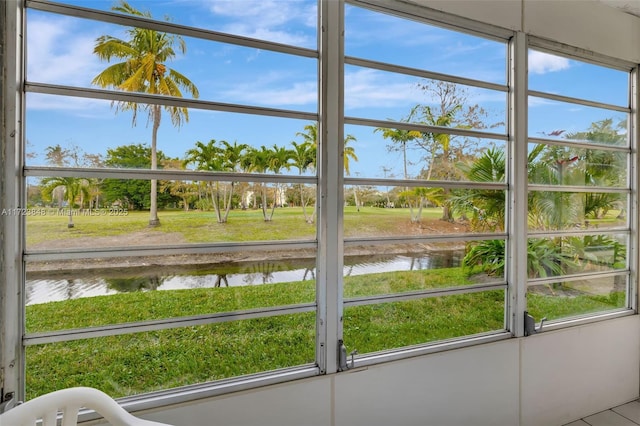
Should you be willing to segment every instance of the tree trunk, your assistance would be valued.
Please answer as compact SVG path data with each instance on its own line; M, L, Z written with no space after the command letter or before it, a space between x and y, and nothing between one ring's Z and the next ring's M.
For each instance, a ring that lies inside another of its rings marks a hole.
M153 114L154 118L152 134L151 151L151 170L157 170L157 135L161 117L161 106L153 106L154 112ZM157 213L157 182L156 178L151 180L150 203L150 215L149 226L155 227L161 225Z

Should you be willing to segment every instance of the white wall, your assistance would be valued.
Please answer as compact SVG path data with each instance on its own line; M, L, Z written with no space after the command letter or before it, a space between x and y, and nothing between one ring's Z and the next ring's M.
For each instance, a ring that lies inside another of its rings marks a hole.
M453 14L517 31L522 31L535 36L559 42L605 55L638 63L640 62L640 18L624 13L617 9L592 0L575 0L569 1L545 0L411 0L415 3Z
M407 425L462 426L501 425L546 426L561 425L577 419L638 398L640 386L640 318L636 315L592 324L545 332L538 335L412 358L341 373L252 390L196 402L141 415L146 418L178 425L200 426L225 425L273 425L398 426Z

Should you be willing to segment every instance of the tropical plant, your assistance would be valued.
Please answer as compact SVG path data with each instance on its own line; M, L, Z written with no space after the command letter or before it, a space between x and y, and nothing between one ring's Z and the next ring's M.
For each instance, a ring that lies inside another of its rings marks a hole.
M174 180L169 181L160 181L159 189L163 192L166 191L172 196L180 198L184 212L188 211L191 203L197 198L198 192L198 185L192 181ZM163 168L169 170L184 170L184 162L178 159L167 159L162 162Z
M124 40L108 35L101 36L96 41L94 52L100 59L108 62L115 59L120 61L110 65L93 79L92 83L101 87L119 90L177 97L183 97L182 90L187 90L195 98L199 97L198 89L187 77L166 65L167 61L172 60L176 55L174 48L176 44L182 54L186 53L186 44L180 36L165 33L150 29L133 27L127 30L128 40ZM179 127L183 122L188 122L188 110L184 107L155 104L141 104L130 101L117 101L116 106L116 113L120 111L131 111L133 115L132 124L136 124L137 115L139 110L146 112L152 125L151 150L151 170L156 170L158 165L157 152L157 136L163 108L167 111L174 126ZM157 212L157 180L152 178L150 190L150 226L156 226L160 224ZM121 0L112 10L118 12L145 18L152 18L150 13L137 10L128 4L125 0Z
M315 163L316 148L313 144L307 141L300 143L293 141L292 143L293 147L291 159L292 161L292 166L298 168L300 176L303 174L309 169L314 167ZM312 213L309 215L306 209L309 198L316 199L310 195L305 198L307 186L301 182L298 186L300 198L300 202L305 220L309 224L313 223L315 220L316 209L314 208Z
M407 151L409 143L423 136L422 133L416 130L410 130L379 127L374 130L374 132L382 132L382 137L385 139L390 139L393 143L387 146L387 150L390 152L401 151L403 156L403 179L409 179L408 172L408 166ZM402 122L411 122L413 119L416 112L415 107L406 118L401 119Z
M77 199L80 198L80 207L82 207L84 197L89 197L88 183L86 179L74 177L47 177L42 179L41 184L41 188L43 199L47 200L51 200L52 194L56 191L62 190L66 201L68 204L68 228L72 228L75 226L73 220L73 209ZM57 207L61 208L64 206L60 205Z
M236 172L242 163L246 151L249 147L245 144L239 144L235 142L232 144L224 140L218 141L211 139L207 144L197 141L194 147L186 152L184 162L185 165L194 164L198 170L225 172ZM207 181L205 185L208 189L211 197L211 201L215 211L218 223L225 223L227 222L233 199L235 182L231 181L228 185L215 179L215 181Z

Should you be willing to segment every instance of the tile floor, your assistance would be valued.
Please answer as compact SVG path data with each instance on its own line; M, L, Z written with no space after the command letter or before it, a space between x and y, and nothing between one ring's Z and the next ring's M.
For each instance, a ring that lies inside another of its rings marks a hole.
M570 423L564 426L635 426L640 425L640 401L635 401L589 416L577 421Z

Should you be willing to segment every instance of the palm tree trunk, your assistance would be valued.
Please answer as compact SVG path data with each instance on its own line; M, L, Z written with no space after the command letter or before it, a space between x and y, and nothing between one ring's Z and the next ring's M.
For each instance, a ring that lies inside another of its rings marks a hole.
M151 170L157 170L157 135L161 117L161 106L154 106L154 118L152 134L151 151ZM151 180L150 203L150 215L149 226L159 226L160 222L157 213L157 182L156 178Z
M234 184L235 183L231 182L230 187L228 198L228 202L227 200L226 205L225 213L223 219L223 220L226 224L228 217L230 211L234 189Z

